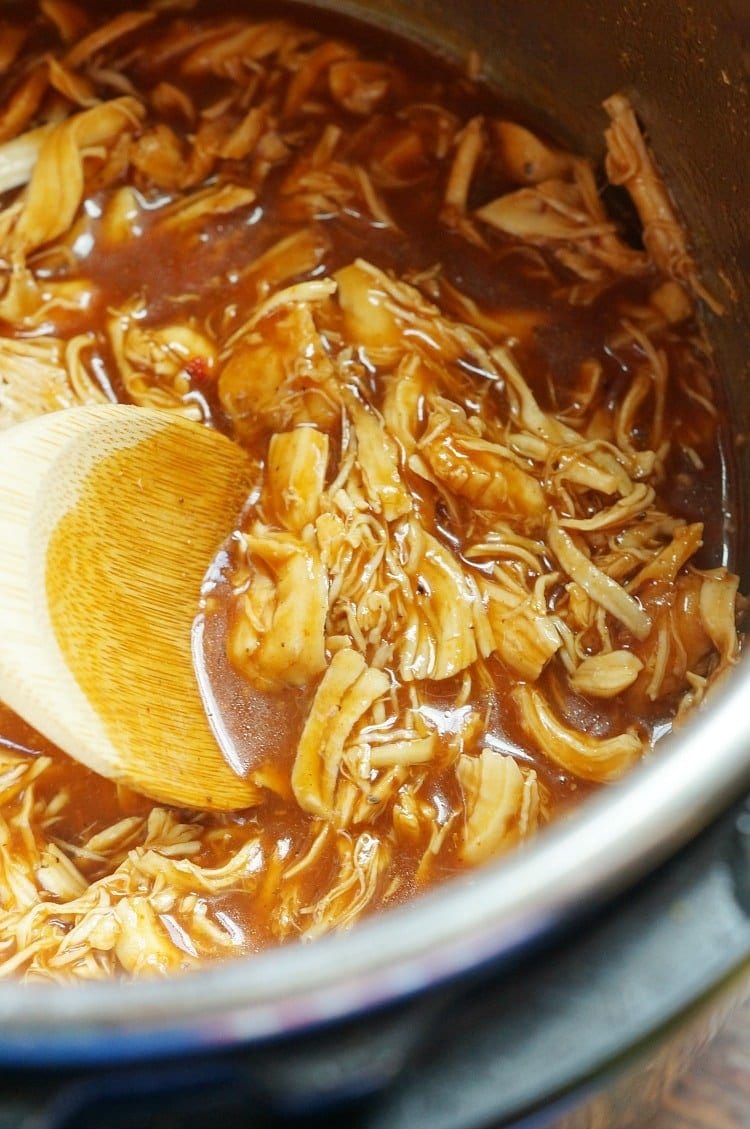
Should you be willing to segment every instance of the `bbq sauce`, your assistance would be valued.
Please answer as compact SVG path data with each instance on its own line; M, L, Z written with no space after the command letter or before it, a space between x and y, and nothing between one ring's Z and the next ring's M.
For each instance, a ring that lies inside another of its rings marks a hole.
M86 369L99 388L127 403L134 396L113 343L112 322L122 316L144 333L185 322L230 340L253 309L282 284L327 277L359 258L413 285L459 321L467 299L507 343L540 406L573 424L600 411L604 419L627 394L645 361L641 339L626 329L647 319L662 278L656 268L587 288L549 247L486 229L474 240L445 206L456 130L481 117L489 139L470 186L467 211L516 188L492 141L492 122L506 115L491 93L455 70L391 39L325 16L325 28L345 59L351 42L359 58L384 67L388 90L370 113L354 111L332 96L325 66L300 96L273 107L281 143L264 154L212 162L205 178L185 187L156 182L147 161L93 182L63 248L39 254L37 276L51 285L86 280L87 302L53 305L35 330L67 342L86 334ZM665 512L705 526L700 566L732 564L727 534L734 505L725 421L716 409L715 376L700 325L693 312L677 326L662 320L649 336L672 372L663 406L665 438L672 445L656 499ZM191 861L217 868L253 834L263 840L264 872L258 882L208 898L213 919L229 924L236 937L235 951L251 951L281 940L277 894L282 871L309 853L310 816L295 805L283 772L291 765L308 698L296 693L285 702L284 748L275 749L276 772L267 776L268 799L261 809L230 815L188 815L201 845ZM235 75L185 68L185 52L171 53L169 27L199 39L201 8L183 17L162 13L126 37L110 59L160 111L150 110L169 131L186 162L200 121L217 116ZM0 705L0 747L52 757L53 765L34 785L44 803L66 794L54 828L58 839L76 844L119 819L147 814L152 805L71 762ZM486 717L485 743L535 771L541 787L541 822L557 818L593 791L594 785L560 769L541 749L530 748L509 696L509 671L497 656L488 659L486 695L471 703ZM567 723L603 737L629 723L647 739L669 728L677 702L622 697L606 703L571 693L558 655L540 679L544 692ZM402 901L461 871L461 820L452 820L433 866L419 867L428 845L422 834L393 845L387 810L371 827L392 850L391 869L365 912ZM202 421L241 439L259 470L264 468L271 429L258 422L239 436L218 390L226 349L209 362L192 356L181 373L183 403ZM314 180L316 153L335 134L345 169L369 168L386 215L368 209L366 184L349 176L347 192L333 204L332 185L321 183L321 204L314 213L291 186L305 161ZM448 515L425 482L412 482L425 523L439 542L461 547L474 514L467 502ZM165 223L190 193L230 186L245 192L245 203L225 210L210 206L188 225ZM49 22L37 15L23 55L2 80L0 98L11 98L32 58L60 48ZM419 799L439 813L461 810L461 791L451 765L442 762L426 777ZM305 230L310 238L303 271L267 279L263 256ZM299 899L311 906L328 891L336 875L336 854L326 847L300 881ZM484 402L486 380L468 356L458 360L465 368L467 404ZM237 680L214 636L206 658L211 677ZM458 684L449 681L432 687L434 713L455 709ZM213 630L227 622L230 595L226 581L215 587ZM373 370L369 388L376 409L385 396L381 378ZM254 104L253 76L242 70L248 113ZM594 405L587 399L586 370L598 372ZM98 7L81 7L91 27L104 19ZM6 323L3 332L23 340L29 326ZM646 408L636 422L645 440L652 422ZM92 880L99 874L96 862L83 860L80 867ZM342 435L332 429L334 471ZM232 152L226 134L213 142ZM147 631L135 618L127 630ZM346 834L332 827L331 843ZM262 93L272 100L273 81ZM185 105L169 89L183 91Z

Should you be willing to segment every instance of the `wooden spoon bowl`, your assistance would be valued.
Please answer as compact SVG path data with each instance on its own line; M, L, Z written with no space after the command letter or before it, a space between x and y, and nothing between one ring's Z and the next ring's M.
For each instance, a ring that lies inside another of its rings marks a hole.
M214 556L235 525L251 484L246 453L220 434L167 413L124 406L101 406L63 410L13 427L2 435L0 450L0 698L65 752L100 773L162 802L201 809L232 810L258 802L257 786L233 771L221 751L202 701L192 659L192 638L204 578Z

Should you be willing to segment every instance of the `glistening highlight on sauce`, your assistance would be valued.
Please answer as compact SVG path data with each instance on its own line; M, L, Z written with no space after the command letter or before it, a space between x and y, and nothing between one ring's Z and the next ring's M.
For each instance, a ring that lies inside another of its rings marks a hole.
M250 452L255 476L241 528L231 531L202 599L206 664L239 747L263 741L268 761L252 773L258 801L245 811L223 814L172 810L103 780L63 755L0 705L0 975L63 980L169 973L341 928L512 849L600 785L618 779L701 700L709 684L738 658L738 589L724 537L731 520L725 429L697 304L717 305L701 286L671 201L627 100L616 94L605 103L606 175L513 120L479 83L400 44L343 26L323 32L285 16L262 19L179 3L128 8L47 0L30 14L9 8L0 36L0 426L80 403L119 401L175 412L226 433ZM630 220L628 237L604 208L610 198Z

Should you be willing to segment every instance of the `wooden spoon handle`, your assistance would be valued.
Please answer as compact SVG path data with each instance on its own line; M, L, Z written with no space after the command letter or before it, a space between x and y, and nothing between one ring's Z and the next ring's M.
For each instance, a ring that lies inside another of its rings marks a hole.
M257 802L258 788L232 771L218 747L202 706L191 659L191 634L206 570L237 518L249 486L247 456L225 437L163 412L107 405L63 411L9 429L0 442L0 622L0 697L61 748L96 771L162 801L196 808L233 809Z

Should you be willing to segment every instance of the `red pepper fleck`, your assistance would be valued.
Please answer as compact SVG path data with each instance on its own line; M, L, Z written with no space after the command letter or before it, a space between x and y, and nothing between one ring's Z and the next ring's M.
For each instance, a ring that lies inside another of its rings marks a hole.
M199 356L195 356L185 363L185 369L192 380L199 381L203 381L209 376L209 367L206 358Z

